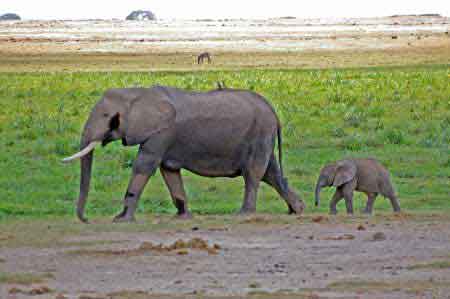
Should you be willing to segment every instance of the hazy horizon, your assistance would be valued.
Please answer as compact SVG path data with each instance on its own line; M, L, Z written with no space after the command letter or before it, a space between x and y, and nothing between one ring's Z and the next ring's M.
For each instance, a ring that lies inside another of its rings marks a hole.
M74 20L95 19L123 19L133 10L151 10L158 19L241 19L263 19L289 16L299 18L354 18L385 17L393 15L429 14L439 14L443 16L450 16L450 4L446 1L441 0L417 1L395 1L381 0L369 3L360 3L363 1L351 0L333 1L317 0L307 4L285 0L279 0L275 3L262 4L256 1L249 1L229 0L222 2L207 0L194 0L187 2L181 2L173 0L157 1L131 0L127 2L92 1L84 0L66 2L49 0L42 0L37 3L24 0L16 0L0 6L0 15L6 13L17 13L22 19L37 20L68 19Z

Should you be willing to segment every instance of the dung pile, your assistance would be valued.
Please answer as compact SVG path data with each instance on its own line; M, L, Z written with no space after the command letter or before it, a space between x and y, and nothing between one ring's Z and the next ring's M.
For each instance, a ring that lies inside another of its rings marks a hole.
M187 249L192 249L205 251L209 254L217 254L221 248L218 244L214 244L210 247L207 241L200 238L193 238L193 239L186 241L180 239L176 240L173 244L166 246L162 244L158 244L156 245L151 242L146 242L142 243L140 247L136 250L145 251L149 250L153 251L166 252L171 252L173 251L181 255L188 253Z
M189 249L194 250L201 250L213 255L218 254L218 252L221 248L218 244L214 244L210 247L207 241L200 238L193 238L193 239L186 241L179 239L173 243L169 245L159 244L155 244L151 242L143 242L138 248L132 249L104 250L89 250L83 249L70 251L69 254L76 255L101 256L134 256L143 255L151 251L161 253L174 253L180 255L185 255L189 253Z

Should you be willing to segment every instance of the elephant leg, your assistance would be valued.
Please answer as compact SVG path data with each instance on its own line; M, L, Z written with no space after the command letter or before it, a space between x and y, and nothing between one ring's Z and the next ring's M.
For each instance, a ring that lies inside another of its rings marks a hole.
M256 205L257 193L259 186L260 182L266 171L269 162L271 150L273 146L271 139L264 139L264 140L256 142L250 146L250 154L247 161L246 165L242 172L243 174L245 185L245 193L244 200L242 206L240 210L240 214L243 214L256 212Z
M364 209L363 213L368 214L372 214L373 206L375 200L378 194L376 193L367 193L368 198L365 209Z
M300 214L304 211L305 206L303 202L300 198L288 185L286 179L283 178L280 169L276 160L273 154L272 154L266 171L262 180L269 185L274 188L286 203L288 207L289 214Z
M395 213L397 213L401 212L400 205L398 199L395 195L396 194L390 194L388 197L390 201L392 206Z
M245 192L243 204L240 211L240 214L252 213L256 212L256 203L257 193L259 186L259 180L256 176L249 174L244 175L245 188Z
M132 172L133 174L128 186L127 191L125 195L124 202L124 207L121 213L120 213L114 218L114 222L131 222L135 221L134 215L137 205L138 200L145 186L149 179L150 175L148 174L141 174Z
M173 171L161 167L160 170L164 180L168 188L172 198L174 204L177 209L177 216L181 218L186 219L191 218L192 216L188 209L187 203L187 199L183 184L182 178L179 170Z
M336 207L338 203L343 197L342 191L341 191L339 187L335 192L330 202L329 207L330 211L329 213L333 215L336 215L337 213L337 209Z
M342 193L345 200L347 214L352 215L353 213L353 193L354 189L351 183L347 183L342 186Z
M134 215L137 207L138 201L144 188L148 181L150 177L154 174L160 163L160 154L152 153L147 153L141 146L141 148L133 165L133 169L131 178L125 195L124 202L124 206L123 211L114 218L114 222L131 222L135 220Z

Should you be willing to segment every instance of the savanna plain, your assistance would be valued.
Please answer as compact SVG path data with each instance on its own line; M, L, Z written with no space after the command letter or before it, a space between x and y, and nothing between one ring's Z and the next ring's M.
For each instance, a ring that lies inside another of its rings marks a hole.
M0 190L0 298L111 298L116 299L143 298L449 298L450 285L450 38L444 32L430 31L420 37L400 34L394 39L391 32L359 37L354 40L375 39L389 48L300 49L286 51L218 49L205 47L213 53L213 64L198 66L193 63L197 49L162 49L149 53L149 43L137 53L111 51L98 53L91 49L99 41L83 40L76 42L77 51L63 46L63 41L0 39L0 145ZM212 90L220 80L228 87L249 89L264 95L276 109L283 126L283 166L290 185L298 191L307 206L304 215L287 215L286 205L270 187L262 185L258 194L257 215L236 216L243 199L243 179L203 178L185 171L183 176L193 220L174 219L175 209L159 172L151 178L140 200L136 224L111 224L112 217L120 210L137 148L124 147L118 142L96 150L90 194L86 212L92 222L87 225L76 221L74 207L78 194L79 164L62 164L60 160L78 150L80 133L92 107L106 89L113 87L147 87L156 84L174 86L190 90ZM389 169L402 207L402 214L393 214L388 200L378 196L373 216L365 216L359 212L365 205L366 197L355 192L355 216L346 216L344 202L339 203L337 216L328 215L328 203L334 190L324 188L321 207L314 207L314 187L321 166L344 157L375 157ZM330 43L339 42L339 36L330 38ZM48 51L53 42L58 52ZM86 46L90 53L76 52Z

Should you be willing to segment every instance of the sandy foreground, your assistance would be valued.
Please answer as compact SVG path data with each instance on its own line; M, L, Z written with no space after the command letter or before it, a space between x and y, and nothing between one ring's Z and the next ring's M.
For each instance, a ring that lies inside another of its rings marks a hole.
M0 297L5 299L32 298L115 298L376 298L447 298L450 293L450 219L447 215L397 214L371 217L291 216L276 215L232 216L198 216L188 221L175 220L170 216L149 215L136 224L112 224L107 220L98 220L89 226L66 219L42 221L18 221L6 224L0 235L0 265L3 272L0 278Z
M57 21L26 21L0 22L0 71L89 70L148 70L249 68L253 67L268 68L309 68L386 65L423 64L444 64L450 62L450 18L437 16L401 16L369 19L302 19L284 18L264 20L164 20L153 22L133 22L117 20ZM196 65L196 56L202 51L209 51L213 56L213 64L200 67Z

